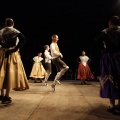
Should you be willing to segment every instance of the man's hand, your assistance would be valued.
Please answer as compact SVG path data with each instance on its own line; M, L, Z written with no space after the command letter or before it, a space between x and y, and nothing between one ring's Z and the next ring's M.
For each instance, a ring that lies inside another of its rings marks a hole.
M60 57L63 58L63 56L60 52Z

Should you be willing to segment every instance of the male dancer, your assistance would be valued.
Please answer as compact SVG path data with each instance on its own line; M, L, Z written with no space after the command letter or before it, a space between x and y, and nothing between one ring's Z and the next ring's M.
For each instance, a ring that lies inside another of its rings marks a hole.
M45 63L45 67L47 74L44 80L45 85L48 86L48 85L47 81L52 72L52 70L51 66L52 68L51 63L52 57L49 51L49 49L50 49L48 45L46 45L44 46L45 52L44 50Z
M52 57L52 61L55 66L56 66L57 72L56 76L55 77L54 81L51 86L53 89L53 91L55 91L55 87L56 83L61 84L59 80L61 77L61 76L65 74L65 72L70 68L65 64L67 63L65 63L60 59L64 57L63 56L59 49L58 44L57 46L58 39L58 35L54 34L52 36L52 43L50 44L50 48Z

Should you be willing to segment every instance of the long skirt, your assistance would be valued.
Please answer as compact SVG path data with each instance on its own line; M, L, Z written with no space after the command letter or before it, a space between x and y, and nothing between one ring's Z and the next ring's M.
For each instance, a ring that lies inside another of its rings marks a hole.
M29 89L29 85L26 74L24 68L21 58L19 51L17 51L13 53L12 53L6 58L5 56L6 48L0 48L0 89L10 89L10 88L14 89L18 89L22 90L22 89L24 90Z
M89 66L88 65L87 63L85 67L81 62L78 66L78 68L77 79L84 80L90 79L94 79L94 76L91 71Z
M45 78L47 74L47 73L41 62L34 62L30 75L30 77L35 78Z
M120 52L118 53L104 53L101 58L100 63L100 69L101 67L100 71L101 73L100 84L100 97L105 98L116 99L120 99Z

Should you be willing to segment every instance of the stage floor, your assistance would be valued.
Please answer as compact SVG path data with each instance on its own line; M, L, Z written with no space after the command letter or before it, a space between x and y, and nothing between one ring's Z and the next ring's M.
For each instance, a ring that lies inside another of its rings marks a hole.
M52 81L48 81L48 86L44 86L44 84L42 83L35 83L31 80L29 80L30 89L29 90L21 91L15 91L11 90L10 96L12 97L12 103L7 105L1 104L0 105L0 120L120 120L120 116L114 115L110 113L108 113L106 109L108 108L109 104L109 103L108 99L103 99L99 97L99 82L97 81L88 81L86 85L81 85L79 80L61 80L62 85L56 85L56 90L54 93L51 88Z

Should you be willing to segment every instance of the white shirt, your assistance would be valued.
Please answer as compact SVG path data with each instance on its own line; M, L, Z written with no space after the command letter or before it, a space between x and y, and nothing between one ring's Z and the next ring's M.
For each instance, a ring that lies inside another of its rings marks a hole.
M40 62L44 59L41 57L36 56L33 58L34 62Z
M54 44L56 43L52 43L51 42L50 47L52 58L57 58L58 56L62 56L62 54L56 51L55 46Z
M45 50L44 53L45 59L45 63L51 63L51 60L52 58L49 51L47 50Z
M88 56L81 56L79 57L81 61L81 62L85 67L87 62L88 62L89 58Z

